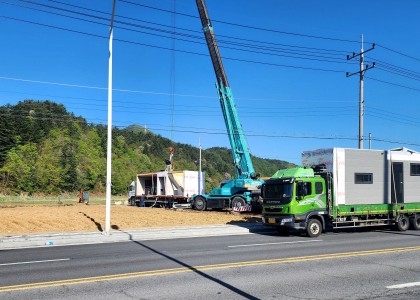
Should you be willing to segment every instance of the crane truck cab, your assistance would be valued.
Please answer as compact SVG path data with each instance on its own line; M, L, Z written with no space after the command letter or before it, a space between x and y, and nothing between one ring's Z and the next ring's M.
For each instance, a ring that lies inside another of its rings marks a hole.
M263 182L263 180L247 179L233 179L231 180L225 180L221 182L220 187L213 189L210 194L194 195L192 198L192 205L194 209L198 210L231 208L236 211L260 211L262 202L260 197L261 193L260 189Z

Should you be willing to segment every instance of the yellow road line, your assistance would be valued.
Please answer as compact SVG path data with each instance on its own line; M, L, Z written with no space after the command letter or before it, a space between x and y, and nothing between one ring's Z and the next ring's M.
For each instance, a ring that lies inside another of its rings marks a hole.
M416 246L412 247L393 248L378 250L371 250L355 252L346 252L330 254L326 254L285 258L262 260L246 261L242 262L197 266L174 268L158 270L135 272L109 275L69 279L25 284L6 286L0 286L0 293L7 292L36 289L43 288L66 285L73 285L118 280L145 277L166 275L173 274L200 271L220 270L223 269L254 266L289 263L293 263L309 261L324 260L363 256L387 254L402 252L420 251L420 246Z

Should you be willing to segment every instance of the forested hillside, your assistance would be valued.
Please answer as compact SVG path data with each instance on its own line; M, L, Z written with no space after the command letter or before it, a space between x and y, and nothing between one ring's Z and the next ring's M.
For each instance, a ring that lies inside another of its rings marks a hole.
M75 116L67 111L63 105L48 101L25 100L15 105L0 106L0 194L13 194L22 192L33 193L58 194L65 192L73 192L81 189L99 192L104 192L106 175L106 154L107 128L102 125L88 124L84 118ZM164 170L170 146L175 149L175 157L174 169L179 170L197 170L198 148L185 144L173 142L135 124L123 129L113 128L112 194L125 193L127 185L133 180L136 173ZM202 151L202 168L206 175L206 190L208 191L226 177L235 176L229 148L211 148ZM253 157L254 169L263 176L271 176L277 169L290 166L286 161L270 160Z

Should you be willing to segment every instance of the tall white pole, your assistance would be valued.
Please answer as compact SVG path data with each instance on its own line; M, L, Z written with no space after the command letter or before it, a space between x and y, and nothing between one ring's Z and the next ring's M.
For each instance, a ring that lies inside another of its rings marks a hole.
M110 227L111 221L110 222L111 214L111 174L112 166L111 168L112 152L112 53L113 31L113 25L115 12L116 0L113 0L113 6L111 20L109 39L109 65L108 88L108 120L107 143L107 164L106 187L106 205L105 228L105 234L110 236L111 225Z
M201 165L201 150L202 150L201 146L201 142L199 139L199 166L198 183L198 194L202 194L201 191L202 173L201 175L202 170Z

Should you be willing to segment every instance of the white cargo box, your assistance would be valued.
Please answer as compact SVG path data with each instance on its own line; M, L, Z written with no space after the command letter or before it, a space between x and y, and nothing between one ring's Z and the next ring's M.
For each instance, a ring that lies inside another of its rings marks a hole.
M336 205L343 205L372 204L407 203L420 202L420 153L405 148L401 148L390 150L370 150L338 148L326 148L312 151L306 151L302 153L302 164L305 166L312 166L320 164L325 164L328 170L333 173L334 188L333 192Z
M201 172L184 170L185 171L165 171L150 173L137 174L136 191L136 195L150 195L173 196L180 196L189 197L195 194L200 194L204 193L205 185L205 173Z

